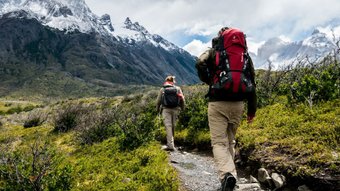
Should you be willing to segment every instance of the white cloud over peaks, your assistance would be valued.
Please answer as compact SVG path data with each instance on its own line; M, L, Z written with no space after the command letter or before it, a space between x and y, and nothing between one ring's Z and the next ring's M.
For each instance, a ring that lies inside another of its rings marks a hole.
M210 47L211 47L211 41L205 43L200 40L195 39L189 43L182 48L187 51L191 54L198 57L199 56L206 50ZM250 38L248 39L247 40L247 44L249 52L251 52L257 55L257 52L258 48L262 46L265 42L265 41L258 42L252 41L254 40Z
M336 42L340 37L340 26L334 28L330 26L326 26L328 27L318 27L317 29L321 32L326 34L329 39L334 39Z
M267 0L254 0L250 1L246 0L216 0L212 1L202 0L107 0L85 0L95 14L102 15L106 13L110 14L113 23L123 22L126 17L130 17L133 21L137 21L148 29L152 33L159 34L166 38L172 34L180 31L184 31L185 35L197 35L213 37L221 26L226 26L237 27L244 31L248 36L252 36L258 42L282 35L284 35L295 40L299 38L301 34L305 34L317 27L323 25L333 19L340 19L340 0L277 0L273 1Z
M254 39L248 38L247 37L247 41L248 51L255 54L256 56L258 52L258 48L262 46L265 42L266 41L256 42L252 40Z
M198 57L206 50L209 48L207 47L211 47L211 43L210 42L206 43L203 43L202 41L195 39L194 40L183 47L183 49L187 51L191 54Z
M288 43L293 41L288 37L284 35L280 35L279 38L283 41Z

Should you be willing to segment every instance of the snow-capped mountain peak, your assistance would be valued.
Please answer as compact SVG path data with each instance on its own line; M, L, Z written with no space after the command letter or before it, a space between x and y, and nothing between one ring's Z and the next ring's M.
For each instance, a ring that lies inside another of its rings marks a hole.
M306 39L302 41L302 45L306 46L315 47L319 48L326 47L330 46L332 44L330 40L332 39L327 38L327 36L326 34L321 32L317 29L315 29L312 34L312 35L307 38Z
M179 83L194 83L198 81L194 66L194 57L158 35L150 33L145 27L129 18L120 23L112 23L109 15L105 14L101 17L93 14L83 0L0 0L0 73L4 62L9 68L20 72L15 74L22 77L32 76L32 79L40 78L40 74L44 75L46 71L52 71L59 75L66 75L89 84L108 87L111 89L117 87L116 84L157 84L168 75L176 75ZM9 82L16 81L14 73L6 73L10 78ZM29 64L33 66L21 70L24 64Z
M106 14L105 14L100 18L99 22L100 21L99 23L108 31L110 32L114 32L114 29L112 25L110 15Z
M72 31L77 30L81 32L88 32L98 28L97 23L93 22L99 19L95 16L87 6L84 0L18 0L12 1L8 0L4 0L0 6L0 16L7 13L24 11L28 13L28 17L36 19L44 25L61 30Z
M84 0L0 0L0 19L2 16L20 18L30 18L38 20L42 24L62 31L69 32L78 31L84 33L96 32L103 36L113 37L118 40L129 45L132 45L139 42L152 44L157 47L160 47L166 50L178 50L182 52L183 50L159 36L160 35L154 35L150 33L141 25L137 22L132 22L128 16L123 23L113 24L111 22L110 16L106 14L100 17L92 13L86 4Z
M147 34L149 33L146 29L137 22L133 23L132 22L129 17L127 17L124 23L125 25L124 27L131 30L138 31L136 32L141 32Z
M272 68L278 69L282 66L292 63L297 60L306 58L307 57L311 60L317 60L322 58L328 54L336 48L335 41L340 39L340 26L333 27L327 26L329 27L319 27L314 30L308 37L301 41L293 42L283 36L270 39L260 46L258 50L258 54L254 56L254 62L256 68L266 68L268 65L268 60L272 64Z
M156 34L152 34L147 31L144 27L137 22L132 22L130 18L128 16L123 23L121 23L114 25L114 29L115 29L114 33L110 33L114 36L119 40L126 43L130 45L132 45L138 42L145 43L150 43L154 45L156 47L160 47L168 51L173 50L177 50L181 52L185 51L181 49L175 45Z

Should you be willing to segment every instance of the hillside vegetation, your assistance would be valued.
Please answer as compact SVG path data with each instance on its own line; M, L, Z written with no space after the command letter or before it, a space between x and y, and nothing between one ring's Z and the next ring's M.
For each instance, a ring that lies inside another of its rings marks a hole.
M169 164L166 152L161 149L161 144L165 139L164 125L156 112L155 101L158 90L150 91L122 97L85 98L64 100L56 102L9 102L5 100L0 101L0 144L0 190L178 190L180 185L176 172ZM338 61L325 59L321 64L299 66L278 72L266 71L257 71L257 83L259 106L255 121L251 125L243 121L237 132L237 143L242 160L250 162L256 161L260 165L285 174L289 178L313 178L313 180L327 180L334 188L340 171L339 147L340 133L340 100L339 85L340 67ZM175 134L176 144L185 146L189 148L210 149L210 139L207 118L207 101L204 97L208 89L206 85L183 86L187 102L186 110L181 112Z
M155 139L157 131L155 121L154 101L150 100L155 96L155 92L150 92L150 95L141 95L111 98L92 98L61 101L56 103L35 108L29 112L18 112L18 114L7 114L3 116L1 121L0 150L0 190L178 190L178 182L175 170L169 166L166 152L162 151L158 143Z

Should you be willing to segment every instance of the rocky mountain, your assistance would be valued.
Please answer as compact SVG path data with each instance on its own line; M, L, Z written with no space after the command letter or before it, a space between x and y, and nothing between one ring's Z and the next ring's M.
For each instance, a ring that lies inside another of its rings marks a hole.
M198 82L194 66L195 58L187 52L156 34L152 34L137 22L132 22L128 17L124 22L117 24L112 24L109 15L97 16L93 14L83 0L0 0L0 78L2 82L0 86L0 95L6 95L10 92L14 92L18 90L32 90L44 95L44 92L58 90L68 94L68 90L74 94L93 88L100 92L104 88L116 88L117 84L124 85L138 84L155 85L161 84L167 74L176 75L179 84L189 84Z
M332 51L336 50L337 48L336 42L339 41L340 33L338 35L337 31L340 31L340 26L336 27L332 27L320 28L314 30L312 34L303 40L295 42L286 39L281 37L272 38L266 41L263 45L259 47L257 54L251 54L254 61L256 68L267 68L270 61L273 68L279 69L281 67L294 62L294 61L308 58L311 61L316 61L322 58L327 55Z

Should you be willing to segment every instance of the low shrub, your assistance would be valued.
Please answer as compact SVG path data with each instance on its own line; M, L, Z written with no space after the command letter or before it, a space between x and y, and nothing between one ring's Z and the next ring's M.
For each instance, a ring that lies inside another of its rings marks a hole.
M22 110L26 112L31 111L37 107L38 106L31 105L27 105L29 106L24 107Z
M97 142L101 142L113 136L121 134L120 133L120 128L115 125L116 123L115 115L112 110L108 109L103 110L105 111L90 112L88 116L83 118L84 120L80 123L76 129L77 139L78 140L80 144L92 144Z
M10 114L9 115L16 113L19 113L23 111L22 107L21 106L17 106L12 108L11 108L7 110L6 114Z
M35 191L48 190L70 190L72 185L72 167L69 165L63 165L62 162L63 158L55 151L51 145L37 141L28 149L9 151L8 148L3 148L0 157L0 177L1 179L0 190L31 190Z
M70 105L66 107L67 108L61 110L57 113L55 118L54 121L54 131L57 132L66 132L70 130L75 129L82 119L80 118L88 116L85 114L90 111L89 108L87 108L84 106L80 104L76 104L78 105Z
M206 100L203 94L207 92L188 92L186 96L186 109L180 113L177 126L177 131L185 131L185 136L182 141L185 141L185 146L192 146L196 147L200 145L205 144L210 145L209 128L208 121L208 117L207 113L208 105L207 98ZM178 138L177 141L181 141ZM207 136L202 134L207 134Z
M156 126L155 123L156 114L154 101L146 101L152 98L148 96L144 97L141 94L128 101L126 100L121 103L118 103L112 106L105 101L102 106L98 106L97 109L87 109L87 112L82 112L82 116L77 122L76 128L77 139L80 144L90 144L101 142L111 137L117 137L119 140L121 150L132 150L154 139Z
M25 121L23 126L25 127L23 128L27 128L39 126L43 124L46 120L46 118L47 118L45 114L43 114L40 110L36 110L38 111L32 112L30 113L28 117Z
M340 72L340 68L339 61L335 60L332 56L329 56L324 58L321 62L317 63L301 62L292 68L287 74L285 78L281 83L281 89L285 91L289 99L288 100L291 105L295 105L297 103L306 103L312 108L313 104L318 103L324 101L328 101L333 100L339 98L340 94L340 77L339 79Z
M119 138L120 148L124 150L132 150L150 142L150 141L155 139L155 127L156 127L154 123L155 116L149 113L143 113L138 115L134 115L126 121L125 125L122 129L122 133L120 137Z
M25 128L35 127L41 125L43 122L40 117L35 117L37 118L32 118L28 120L25 121L23 127L24 125L24 129Z

